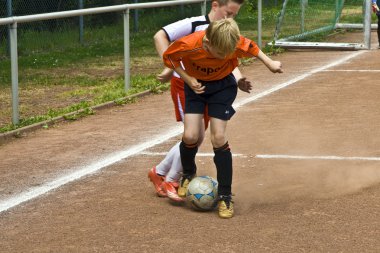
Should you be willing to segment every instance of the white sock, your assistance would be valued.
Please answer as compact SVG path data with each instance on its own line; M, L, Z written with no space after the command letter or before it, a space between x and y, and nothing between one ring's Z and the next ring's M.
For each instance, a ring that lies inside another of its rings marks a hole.
M176 147L175 153L173 155L173 159L171 167L166 177L165 181L170 182L178 182L182 175L183 168L182 166L180 154L180 150L179 145L174 146Z
M160 174L161 175L166 176L170 169L171 169L173 161L173 159L176 155L177 149L179 153L179 147L180 143L179 141L176 145L171 148L165 157L156 167L156 173Z

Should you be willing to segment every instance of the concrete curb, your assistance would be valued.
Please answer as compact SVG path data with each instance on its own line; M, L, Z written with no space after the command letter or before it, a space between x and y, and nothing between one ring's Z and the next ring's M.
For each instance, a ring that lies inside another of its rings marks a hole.
M37 123L17 129L4 133L0 133L0 145L1 145L10 140L14 138L18 138L21 137L27 133L28 133L41 129L45 126L50 126L60 122L67 121L69 121L64 118L83 112L85 110L83 109L73 112L41 122ZM91 109L95 110L99 110L109 108L114 106L118 104L114 101L110 101L102 104L91 107ZM133 98L139 98L153 93L149 90L145 91L122 98L121 101L126 101Z

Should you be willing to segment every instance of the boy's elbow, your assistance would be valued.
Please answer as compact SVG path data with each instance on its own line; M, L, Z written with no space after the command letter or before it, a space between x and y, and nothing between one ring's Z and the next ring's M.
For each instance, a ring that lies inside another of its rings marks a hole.
M155 33L155 35L153 37L153 39L155 42L159 40L159 32Z
M157 32L156 33L153 37L155 43L160 43L160 42L162 43L164 41L168 41L168 40L164 31L162 29Z
M160 40L159 35L156 33L153 37L154 44L157 46L159 44Z

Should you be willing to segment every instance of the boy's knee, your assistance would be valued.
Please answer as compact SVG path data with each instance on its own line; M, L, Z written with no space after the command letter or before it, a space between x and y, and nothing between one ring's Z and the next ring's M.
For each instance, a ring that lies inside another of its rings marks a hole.
M214 147L220 147L224 145L226 143L225 136L224 134L216 134L218 133L211 135L211 140Z
M187 144L191 144L198 143L198 139L199 137L197 135L193 134L186 134L186 132L183 136L182 140Z

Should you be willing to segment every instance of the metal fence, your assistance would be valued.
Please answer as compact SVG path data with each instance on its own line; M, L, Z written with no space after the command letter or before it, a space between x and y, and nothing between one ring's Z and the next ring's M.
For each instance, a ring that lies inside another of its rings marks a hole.
M19 43L23 54L34 53L43 48L49 48L53 47L58 48L67 46L68 43L90 43L93 39L91 35L92 31L104 27L114 25L122 26L122 17L121 13L102 13L97 15L93 15L44 20L21 24L18 28ZM0 18L15 16L21 16L75 10L127 4L150 2L159 2L157 1L131 0L127 1L119 0L110 0L106 1L94 0L58 0L54 1L48 0L37 0L33 1L25 0L0 0ZM157 25L164 25L170 22L164 18L152 20L151 17L155 16L164 10L154 9L136 9L131 11L131 28L132 32L152 30L157 29ZM199 15L199 6L182 4L178 6L172 6L166 7L166 11L170 12L174 19L180 19L182 17ZM4 26L0 26L0 55L9 55L9 50L8 27ZM66 38L64 43L58 43L63 40L48 43L46 33L54 33L67 34ZM39 32L42 36L34 36L35 32ZM139 17L145 21L139 23ZM121 36L116 33L112 36Z
M152 1L148 2L141 0L126 1L121 4L122 0L111 0L107 1L93 0L68 0L64 1L40 0L31 1L25 0L12 1L12 11L7 12L9 8L9 3L13 0L0 0L0 15L6 18L0 18L0 32L3 39L0 38L0 60L11 57L10 75L0 75L0 84L12 83L12 123L17 125L19 121L18 108L18 77L19 69L18 56L22 56L20 64L21 78L25 78L23 64L33 60L32 64L41 64L40 56L49 51L49 59L43 58L44 63L57 67L56 62L60 59L52 57L59 54L72 55L72 61L82 55L75 55L77 46L81 45L90 51L96 51L96 57L102 58L99 48L112 47L116 55L122 55L124 47L124 65L125 89L129 89L130 75L130 53L132 56L135 50L130 44L130 29L132 33L131 37L133 41L133 31L140 31L136 35L141 33L154 34L160 27L186 17L197 16L201 13L206 14L206 3L210 0ZM267 25L275 18L271 16L261 17L261 6L274 6L283 1L263 0L246 0L246 6L255 10L245 9L257 13L258 17L252 16L248 17L241 25L247 25L251 31L257 29L258 44L261 45L261 21L263 20ZM149 41L142 41L150 47L154 44ZM11 17L7 17L9 13L13 13ZM8 37L8 28L10 32Z
M9 25L10 27L9 32L10 44L12 92L12 124L19 124L19 110L18 106L19 102L18 97L18 48L19 44L18 41L19 25L28 24L45 20L51 20L55 21L59 19L71 19L83 16L88 16L97 19L97 15L107 15L111 14L122 18L123 29L122 33L124 44L124 64L125 90L129 89L130 81L130 10L144 10L148 8L152 8L174 6L185 4L198 3L202 3L200 12L199 4L198 7L198 15L202 11L202 15L206 15L206 6L207 0L186 0L182 1L173 1L133 4L127 4L103 7L83 9L84 10L75 10L42 14L21 16L16 16L0 19L0 25Z

